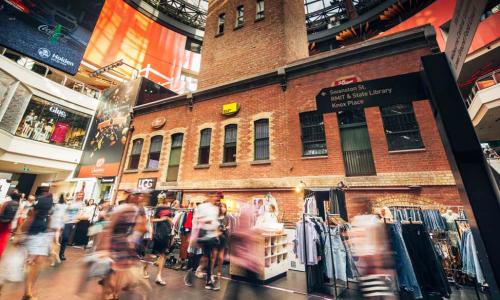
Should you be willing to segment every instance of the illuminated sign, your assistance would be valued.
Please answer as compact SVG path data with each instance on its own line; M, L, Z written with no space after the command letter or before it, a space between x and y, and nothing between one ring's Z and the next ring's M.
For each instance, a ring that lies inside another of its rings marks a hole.
M231 103L223 105L222 114L228 116L236 114L239 111L240 107L239 103L235 102Z

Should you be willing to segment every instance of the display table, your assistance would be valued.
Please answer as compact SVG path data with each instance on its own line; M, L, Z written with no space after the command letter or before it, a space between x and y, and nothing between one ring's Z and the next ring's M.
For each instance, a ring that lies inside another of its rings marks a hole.
M263 281L268 281L268 280L281 275L286 275L288 268L288 244L289 244L286 233L281 233L271 234L268 233L259 235L257 248L259 252L259 259L262 259L261 264L264 267L257 273L257 279ZM246 273L244 270L235 264L231 263L230 266L230 275L241 277L245 277Z

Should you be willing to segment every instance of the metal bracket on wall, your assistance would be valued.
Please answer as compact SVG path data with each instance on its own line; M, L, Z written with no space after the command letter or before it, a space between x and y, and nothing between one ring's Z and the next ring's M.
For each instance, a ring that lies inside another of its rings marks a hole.
M287 90L288 81L287 80L287 76L285 68L281 67L282 68L279 68L277 72L280 79L280 86L283 92Z
M194 98L192 93L188 93L187 95L186 93L186 99L188 103L188 107L190 111L192 111L194 104Z

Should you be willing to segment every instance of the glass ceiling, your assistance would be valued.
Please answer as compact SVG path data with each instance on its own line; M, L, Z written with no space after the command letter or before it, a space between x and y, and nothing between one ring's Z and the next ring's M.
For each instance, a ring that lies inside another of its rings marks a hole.
M309 33L320 31L334 27L349 19L348 7L351 2L354 10L351 10L351 14L361 14L380 3L384 0L304 0L307 27ZM208 0L143 0L159 10L180 21L195 28L203 30L205 25L206 17L206 13L208 6Z

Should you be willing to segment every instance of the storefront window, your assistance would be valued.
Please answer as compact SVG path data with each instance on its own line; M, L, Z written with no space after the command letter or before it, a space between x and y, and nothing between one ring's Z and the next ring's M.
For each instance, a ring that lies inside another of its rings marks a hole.
M389 151L400 150L419 149L424 148L424 146L420 133L418 124L411 104L398 104L394 105L380 107L386 136L388 144Z
M81 149L82 147L90 119L90 116L56 104L35 96L33 96L16 131L16 135L22 137L46 143L54 144L75 149Z

